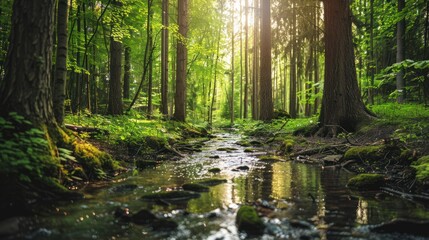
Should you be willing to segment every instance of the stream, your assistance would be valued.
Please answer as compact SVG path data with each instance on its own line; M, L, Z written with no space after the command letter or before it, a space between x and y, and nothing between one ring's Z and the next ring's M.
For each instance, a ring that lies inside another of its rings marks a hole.
M85 199L80 201L56 203L42 214L24 220L21 232L6 239L181 239L242 239L246 236L238 231L235 224L235 216L240 204L259 202L268 205L274 209L270 217L263 218L267 227L264 235L254 239L423 239L422 237L390 233L386 234L378 234L370 232L372 226L397 218L429 220L429 213L424 206L398 197L378 192L367 192L364 196L352 192L345 187L348 180L353 174L337 168L284 161L268 162L260 161L256 156L263 155L272 150L261 147L252 153L244 152L245 148L236 144L242 136L232 131L217 133L215 138L205 142L201 152L195 152L178 161L166 161L154 167L121 175L113 181L90 184L81 190L85 195ZM173 190L180 190L184 183L213 177L227 179L226 183L211 187L209 192L202 193L200 197L186 202L173 204L163 204L142 201L141 196L148 193ZM135 213L142 209L149 209L158 216L173 219L178 225L177 230L153 230L151 227L122 222L114 218L114 212L117 207L126 208ZM212 168L220 168L220 173L212 174L208 170ZM217 150L224 147L236 148L228 152ZM249 169L236 170L246 165Z

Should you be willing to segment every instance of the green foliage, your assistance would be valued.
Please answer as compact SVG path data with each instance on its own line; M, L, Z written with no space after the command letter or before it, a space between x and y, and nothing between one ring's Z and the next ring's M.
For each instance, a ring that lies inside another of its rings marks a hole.
M360 174L350 179L347 185L349 188L357 190L372 190L377 189L384 185L385 181L383 175L377 174Z
M416 168L416 177L418 181L423 182L428 180L429 178L429 155L428 155L420 158L416 161L412 163L412 166L415 170Z
M46 133L39 128L34 127L31 123L23 117L13 112L11 112L7 118L0 118L0 175L18 179L26 182L30 182L34 179L40 179L49 175L54 176L57 172L59 165L58 159L56 159L56 156L51 154L50 144L47 137Z

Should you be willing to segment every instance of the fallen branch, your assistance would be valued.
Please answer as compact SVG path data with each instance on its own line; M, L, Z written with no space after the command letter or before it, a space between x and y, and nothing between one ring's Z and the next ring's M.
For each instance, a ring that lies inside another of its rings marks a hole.
M65 126L66 128L79 133L85 132L90 133L106 135L109 135L109 132L106 130L98 128L92 127L77 126L75 125L65 124Z

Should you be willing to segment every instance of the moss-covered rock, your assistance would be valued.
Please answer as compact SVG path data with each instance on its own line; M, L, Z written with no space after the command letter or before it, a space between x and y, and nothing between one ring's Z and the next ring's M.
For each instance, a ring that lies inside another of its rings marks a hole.
M236 218L236 223L239 231L243 231L249 234L254 235L262 235L264 231L265 227L264 223L263 222L259 216L256 210L251 206L241 206L237 213Z
M286 154L291 153L295 144L295 141L291 139L287 139L285 140L284 140L280 146L280 149L279 149L281 153Z
M352 189L357 190L373 190L378 189L382 186L384 185L385 181L384 176L379 174L360 174L356 176L351 178L348 183L347 186Z
M280 157L276 156L266 155L268 156L260 156L259 159L260 161L271 162L282 161L282 159Z
M212 168L208 170L208 172L213 173L220 173L221 171L221 169L219 168Z
M185 190L189 191L200 192L207 192L209 191L209 187L208 186L196 183L185 183L187 184L183 184L182 188Z
M162 192L147 194L142 196L142 200L153 201L163 200L174 201L184 201L200 197L200 194L195 192L185 191L170 191L168 192Z
M235 143L238 145L244 147L250 147L251 145L248 141L244 140L241 140Z
M207 179L196 182L196 183L207 186L215 186L220 184L225 183L228 181L225 179L209 178L211 179Z
M218 148L217 151L224 151L228 152L238 150L237 148L227 147L221 147L223 148Z
M247 153L253 153L254 151L255 150L251 148L248 148L244 149L244 152Z
M416 170L416 177L419 182L423 182L429 180L429 155L421 157L418 160L412 163L412 167Z
M350 148L344 155L344 159L347 160L356 159L360 159L365 161L378 160L383 157L383 146L378 145L376 146L358 146Z

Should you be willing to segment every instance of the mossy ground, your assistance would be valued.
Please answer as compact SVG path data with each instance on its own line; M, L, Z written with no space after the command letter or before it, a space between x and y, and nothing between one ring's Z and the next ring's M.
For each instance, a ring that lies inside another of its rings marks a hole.
M412 163L412 167L416 170L416 177L418 181L422 183L428 181L429 179L429 155L428 155L420 157L417 161L416 161Z

